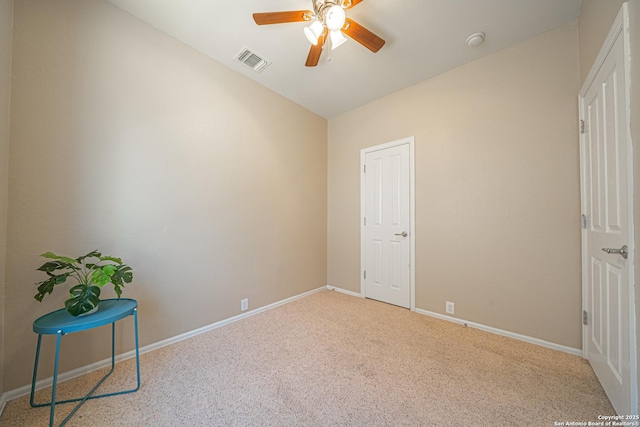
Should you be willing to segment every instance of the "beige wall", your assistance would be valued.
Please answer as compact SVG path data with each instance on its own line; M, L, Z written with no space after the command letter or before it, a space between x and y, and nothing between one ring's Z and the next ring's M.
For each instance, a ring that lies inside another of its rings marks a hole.
M6 241L8 194L8 176L9 118L11 75L11 51L13 4L13 0L0 0L0 395L4 392L3 381L4 330L5 277L6 265Z
M415 135L416 150L416 307L444 315L445 301L453 301L459 318L575 348L581 348L581 327L579 150L577 128L577 101L579 70L577 22L493 54L329 120L328 284L356 292L360 292L359 183L359 152L362 148Z
M583 0L579 22L579 35L581 74L581 82L583 82L588 74L624 1L620 0ZM640 66L637 65L640 58L640 0L630 0L629 5L630 39L631 53L631 68L630 72L631 84L631 125L632 143L634 147L634 185L635 189L640 189L640 150L637 145L640 140ZM640 270L636 261L635 276L636 332L637 353L640 354ZM634 219L636 231L640 222L640 198L636 195L634 199ZM634 243L635 248L640 248L640 233L635 232ZM640 384L640 371L638 380Z
M326 120L306 110L101 1L71 0L57 3L46 0L22 0L15 4L11 145L6 322L4 378L6 391L29 383L36 341L30 323L40 315L63 306L66 291L58 290L41 304L34 300L35 282L44 278L35 269L43 262L37 255L48 250L76 256L96 248L120 257L135 268L134 283L126 288L123 296L139 299L141 346L147 345L240 314L240 298L249 298L250 310L326 285ZM66 336L62 371L82 366L108 357L108 329ZM131 320L124 322L121 352L131 349ZM52 357L53 340L48 340L42 358ZM105 290L103 296L113 296L113 290Z

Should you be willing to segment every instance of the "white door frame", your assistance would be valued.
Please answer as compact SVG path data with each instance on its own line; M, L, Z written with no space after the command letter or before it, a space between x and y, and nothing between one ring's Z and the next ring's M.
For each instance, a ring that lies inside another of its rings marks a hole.
M587 92L591 86L618 36L622 33L624 48L624 64L626 77L625 84L625 113L627 121L627 139L628 202L629 228L628 244L631 248L628 261L629 265L629 338L630 354L631 414L638 414L638 406L637 356L636 347L636 329L634 260L635 256L634 238L633 179L633 146L631 138L631 117L629 87L630 89L630 57L628 3L623 3L614 23L579 93L578 99L579 105L579 117L581 121L585 120L586 109L584 103ZM587 279L588 257L586 241L587 230L582 226L582 290L583 310L589 310L586 306L588 287ZM587 212L586 200L585 163L585 133L581 133L580 138L580 150L581 208L583 213ZM587 328L583 327L582 334L582 345L583 357L587 359L588 343Z
M409 180L410 185L409 194L409 219L410 223L409 227L410 263L410 311L416 311L415 300L415 163L414 136L409 137L378 145L361 149L360 154L360 174L361 178L360 193L361 199L360 208L361 212L360 216L361 230L361 270L360 275L361 287L360 296L366 297L365 281L364 277L365 265L366 261L365 256L365 228L364 224L365 210L365 180L364 167L366 154L377 151L402 145L409 144L409 161L410 165Z

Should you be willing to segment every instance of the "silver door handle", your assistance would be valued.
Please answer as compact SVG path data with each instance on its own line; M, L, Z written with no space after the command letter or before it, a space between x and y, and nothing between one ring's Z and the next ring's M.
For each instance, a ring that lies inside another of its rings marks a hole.
M395 234L395 236L398 236L407 237L408 235L406 231L401 232L403 233Z
M629 258L628 257L628 249L627 245L623 245L620 249L610 248L602 248L602 251L606 252L608 254L619 254L625 259Z

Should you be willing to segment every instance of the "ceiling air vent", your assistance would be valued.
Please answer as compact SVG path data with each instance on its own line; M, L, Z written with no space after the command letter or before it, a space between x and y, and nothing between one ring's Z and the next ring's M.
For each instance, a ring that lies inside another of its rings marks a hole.
M271 63L260 55L245 46L234 58L250 67L257 72L261 72Z

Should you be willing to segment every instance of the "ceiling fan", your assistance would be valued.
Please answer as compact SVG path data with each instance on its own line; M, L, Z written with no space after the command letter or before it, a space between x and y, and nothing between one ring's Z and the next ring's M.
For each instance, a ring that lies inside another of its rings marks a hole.
M312 44L305 66L312 67L317 65L328 35L333 50L348 40L342 35L345 34L375 53L379 51L385 43L384 40L346 16L346 11L364 0L313 0L313 11L305 10L257 13L252 14L257 25L263 25L295 22L312 21L311 25L304 29L305 34Z

